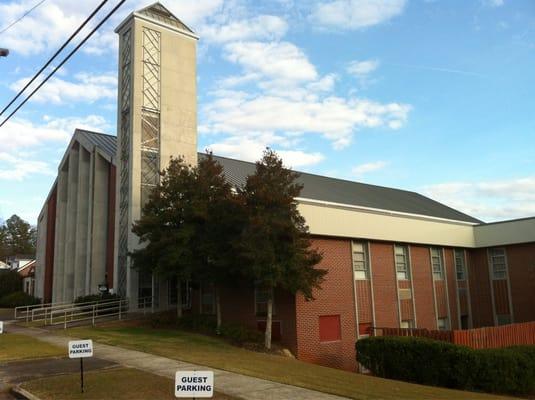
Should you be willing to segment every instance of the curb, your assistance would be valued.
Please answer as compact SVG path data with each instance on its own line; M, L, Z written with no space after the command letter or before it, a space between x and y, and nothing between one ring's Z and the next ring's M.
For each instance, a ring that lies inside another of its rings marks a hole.
M13 387L9 390L18 398L22 398L28 400L41 400L40 398L27 391L26 390L21 388L20 385L18 385Z

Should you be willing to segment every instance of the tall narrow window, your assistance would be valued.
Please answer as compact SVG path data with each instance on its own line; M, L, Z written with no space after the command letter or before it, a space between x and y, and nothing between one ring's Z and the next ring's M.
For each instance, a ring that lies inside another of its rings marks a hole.
M459 249L455 249L455 258L456 274L457 280L465 280L466 278L466 268L465 263L464 250Z
M397 279L400 280L409 280L410 276L408 256L408 251L406 246L396 245L394 246L395 256L395 260Z
M503 279L507 279L507 267L506 262L505 249L501 248L496 248L492 249L489 249L489 253L492 271L492 278L496 280Z
M437 248L431 248L431 262L432 266L433 278L435 280L443 280L444 278L444 273L442 255L441 249Z
M355 279L363 280L369 278L369 264L368 260L367 247L366 243L362 242L358 242L352 241L352 256L354 275Z
M269 296L273 294L273 292L271 289L260 287L255 287L255 312L257 316L267 316L267 308L268 300ZM272 313L275 316L275 302L273 296Z

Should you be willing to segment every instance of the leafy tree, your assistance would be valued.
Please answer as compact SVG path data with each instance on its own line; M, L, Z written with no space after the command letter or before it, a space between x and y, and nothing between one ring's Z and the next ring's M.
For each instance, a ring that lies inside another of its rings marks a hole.
M35 256L36 247L37 233L35 228L18 216L14 214L0 227L0 256L2 260L10 256L21 254Z
M134 223L132 231L138 236L141 247L131 253L134 268L141 271L168 277L177 276L177 316L182 316L181 293L180 289L182 281L191 279L192 272L195 268L196 258L194 252L194 231L191 221L193 198L196 182L194 168L185 164L181 158L172 158L167 169L161 172L160 184L153 190L142 210L142 217Z
M271 333L273 302L273 290L279 288L295 293L300 292L308 299L313 299L312 290L319 287L327 271L315 268L322 258L321 254L311 247L308 228L298 210L296 200L302 189L302 185L296 182L298 174L283 167L282 161L273 150L266 149L262 159L256 163L255 173L249 176L244 187L239 192L243 198L248 219L240 241L240 254L247 268L246 272L258 287L268 289L267 314L265 337L265 348L271 349Z
M196 167L188 167L179 159L173 159L162 175L161 183L153 192L143 210L142 218L134 225L133 232L137 234L144 247L134 251L132 255L135 268L165 276L177 276L177 281L194 279L204 283L213 284L215 290L217 322L218 330L221 324L221 311L219 297L219 287L231 283L235 269L233 245L243 226L244 214L238 197L233 194L231 185L227 181L224 175L222 166L213 159L212 154L209 153L201 159ZM179 304L179 317L181 308Z
M218 333L221 327L220 287L231 285L240 278L240 271L236 266L236 245L241 234L245 221L245 214L241 198L235 195L230 184L224 176L223 168L218 162L214 160L212 154L209 153L199 161L197 169L197 182L193 207L194 213L194 226L196 230L195 249L195 254L200 263L196 276L204 283L213 284L215 295L217 326Z
M0 299L2 297L21 290L22 288L22 277L16 270L4 269L0 271Z

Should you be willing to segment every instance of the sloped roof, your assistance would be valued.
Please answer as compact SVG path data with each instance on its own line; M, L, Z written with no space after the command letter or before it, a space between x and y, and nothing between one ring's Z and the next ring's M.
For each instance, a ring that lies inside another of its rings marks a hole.
M298 181L304 186L300 197L315 200L376 209L412 214L472 223L481 223L481 221L436 201L415 192L338 179L296 171L300 174ZM223 166L227 180L237 187L244 184L248 175L254 173L255 167L254 163L222 157L213 155L215 159ZM84 137L109 155L114 160L117 142L116 137L109 135L87 131L78 130ZM205 153L198 153L199 157L204 157Z
M178 18L164 6L159 2L155 3L136 12L139 14L144 15L152 19L160 22L194 34L194 31L191 29Z

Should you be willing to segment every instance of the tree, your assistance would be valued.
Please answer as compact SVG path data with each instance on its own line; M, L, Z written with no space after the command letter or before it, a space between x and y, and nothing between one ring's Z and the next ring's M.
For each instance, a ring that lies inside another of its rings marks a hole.
M247 266L246 273L254 280L256 285L269 291L267 302L267 315L265 335L265 348L271 349L271 332L274 289L281 288L295 294L300 291L308 300L313 298L313 288L319 288L327 271L315 268L322 258L321 254L311 246L309 231L304 219L299 213L296 200L302 189L302 185L296 182L298 174L283 167L282 161L273 150L266 149L261 160L256 163L255 173L247 178L246 184L240 191L247 213L247 222L240 239L240 254L243 259L243 265Z
M213 284L215 295L217 330L219 332L221 325L220 287L231 285L240 278L240 272L236 263L236 245L241 234L245 221L245 213L241 198L234 193L231 185L225 177L222 166L214 160L211 153L207 153L198 163L197 172L197 184L192 208L195 213L193 226L197 230L195 244L195 253L200 263L199 270L196 275L201 282Z
M160 182L153 190L142 210L142 217L134 223L132 231L139 237L140 248L135 250L131 254L133 266L137 270L168 277L177 276L177 315L181 318L182 310L180 287L182 281L189 280L195 267L196 260L194 252L194 230L191 225L192 201L196 183L194 168L185 164L181 158L172 158L167 169L162 172Z
M156 187L144 208L141 219L134 225L133 232L137 234L143 247L131 253L135 268L166 276L177 276L177 281L194 279L200 282L213 284L215 290L217 323L218 330L221 324L221 310L219 298L220 286L230 283L235 269L233 245L243 226L244 214L238 197L233 194L231 185L227 181L224 175L222 166L213 159L212 154L208 152L195 167L188 167L179 159L173 159L168 167L162 174L161 184Z
M5 259L6 257L21 254L35 256L36 248L37 233L35 228L18 216L14 214L0 227L0 255L1 259Z

